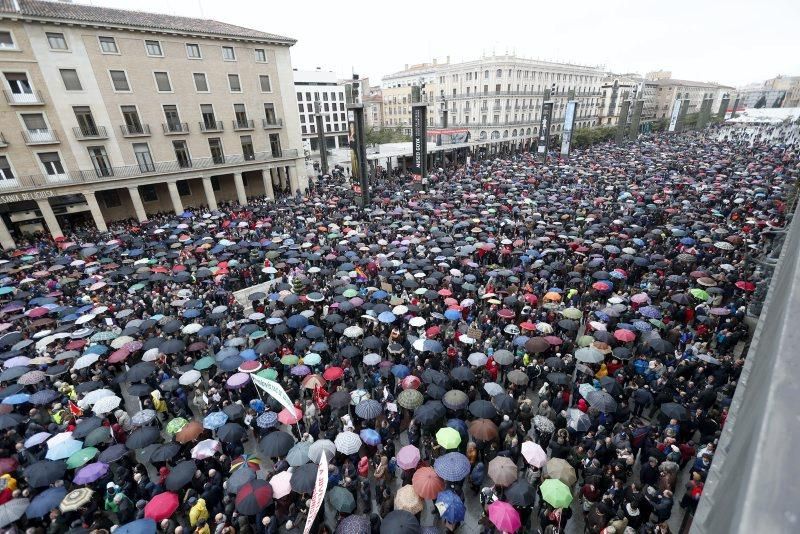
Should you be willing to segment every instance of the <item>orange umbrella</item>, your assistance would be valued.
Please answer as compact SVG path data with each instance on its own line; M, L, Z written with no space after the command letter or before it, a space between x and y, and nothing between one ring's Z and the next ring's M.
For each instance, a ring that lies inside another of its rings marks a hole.
M469 434L481 441L491 441L497 438L498 434L498 429L496 424L492 421L488 419L476 419L469 424Z
M318 374L310 374L305 377L302 381L302 386L307 389L315 389L318 387L325 387L326 381Z
M190 421L178 432L175 435L176 441L183 444L196 440L200 434L204 431L204 429L201 423L197 421Z
M445 487L444 481L438 476L432 467L422 467L415 472L412 478L412 485L416 494L425 499L435 499L437 496Z
M558 302L560 302L562 298L560 294L556 292L549 292L544 295L544 300L550 300Z

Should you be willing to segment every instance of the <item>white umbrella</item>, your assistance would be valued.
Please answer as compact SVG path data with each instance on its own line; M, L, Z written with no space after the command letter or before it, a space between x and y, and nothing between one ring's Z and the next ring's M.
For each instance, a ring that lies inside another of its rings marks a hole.
M413 327L421 327L425 325L426 324L426 320L424 318L420 317L413 317L409 322L409 324Z
M201 373L197 370L192 369L188 371L184 374L180 376L179 380L179 384L187 386L196 383L201 377Z
M158 357L160 353L159 349L156 347L149 349L144 353L142 357L142 361L155 361Z
M345 329L343 333L344 337L353 338L361 337L364 333L363 329L357 326L350 326Z
M198 332L203 326L198 323L192 323L187 325L182 328L181 332L185 334L194 334Z
M114 396L107 396L109 397L104 397L99 400L94 404L93 409L94 413L99 415L104 414L110 412L115 409L119 406L121 402L121 398Z
M89 322L93 320L96 316L93 314L88 314L81 316L77 319L76 318L75 324L84 324Z
M130 336L119 336L113 340L110 344L111 347L117 349L121 348L128 343L135 340Z
M536 324L536 330L541 333L546 334L550 334L554 331L551 325L547 323L544 322L540 322Z
M98 401L103 398L108 397L115 396L115 394L112 390L106 389L99 389L89 392L81 399L78 402L79 407L83 408L94 405Z
M485 365L488 361L488 357L483 353L479 352L475 352L470 354L468 358L468 362L472 365L478 367Z
M335 439L334 442L336 450L346 455L354 454L358 452L362 444L360 437L354 433L349 431L345 431L338 434Z
M75 370L83 369L92 365L99 359L99 354L92 353L88 353L75 360L72 369Z
M380 355L376 353L370 353L366 355L365 355L363 359L364 366L365 365L376 365L380 363L381 359Z
M201 460L209 458L221 450L219 441L211 439L207 439L198 443L191 451L191 457L195 459Z
M319 439L311 444L308 451L308 456L311 461L318 464L323 453L325 454L329 462L332 460L336 453L337 449L335 443L327 439Z

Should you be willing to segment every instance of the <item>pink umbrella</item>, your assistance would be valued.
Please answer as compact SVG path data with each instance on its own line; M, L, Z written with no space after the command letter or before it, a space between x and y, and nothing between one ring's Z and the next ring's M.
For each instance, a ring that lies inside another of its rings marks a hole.
M278 418L280 422L286 425L291 425L297 423L303 416L303 412L299 409L295 407L294 410L294 414L293 414L285 408L278 414Z
M514 509L512 505L506 502L500 501L496 501L489 505L488 510L489 519L495 526L499 530L509 533L515 533L521 526L521 520L518 512Z
M547 463L547 455L540 445L532 441L527 441L522 444L521 452L524 458L530 465L541 468Z
M618 329L613 334L614 338L620 341L626 342L630 342L634 340L636 336L632 331L625 329Z
M640 293L636 294L631 297L631 301L638 304L647 303L651 302L650 301L650 297L645 293Z
M273 490L273 499L280 499L292 492L290 483L291 479L291 473L288 471L284 471L277 474L270 479L269 482Z
M420 451L416 446L408 445L401 448L398 452L396 458L397 466L404 470L416 468L420 460Z
M249 374L241 372L237 372L228 378L226 384L229 389L237 389L243 387L250 379Z

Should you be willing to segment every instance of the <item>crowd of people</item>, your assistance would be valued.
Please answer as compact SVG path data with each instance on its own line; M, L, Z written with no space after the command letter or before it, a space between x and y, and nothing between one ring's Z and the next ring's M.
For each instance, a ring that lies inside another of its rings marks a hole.
M746 307L763 274L755 260L786 221L799 169L795 147L721 136L714 132L648 136L624 147L602 144L542 163L529 154L476 161L435 174L426 188L404 176L381 179L374 186L372 207L361 210L349 182L321 176L304 196L221 205L219 213L202 209L110 224L108 234L89 228L73 229L65 239L34 238L0 260L0 475L0 522L4 531L37 533L301 533L309 522L313 533L531 532L666 533L673 513L696 508L750 341ZM329 466L322 508L314 515L315 482L321 462ZM279 385L293 405L287 406L264 380Z

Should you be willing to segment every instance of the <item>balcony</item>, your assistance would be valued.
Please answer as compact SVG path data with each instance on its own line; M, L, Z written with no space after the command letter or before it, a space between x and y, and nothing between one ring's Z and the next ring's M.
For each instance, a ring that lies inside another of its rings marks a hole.
M210 132L220 132L224 130L223 121L200 121L199 123L200 131L205 133Z
M73 132L77 140L89 140L108 139L106 128L102 126L95 126L91 128L83 127L73 127Z
M150 136L151 134L150 128L148 124L144 124L134 125L124 124L126 125L120 125L120 129L123 137L137 137Z
M47 129L42 129L40 130L23 130L22 134L26 144L29 145L37 145L56 144L61 142L56 131Z
M0 191L14 191L35 189L55 185L68 185L135 178L166 174L180 173L190 169L195 170L221 168L287 159L297 158L299 152L295 149L283 149L275 155L271 152L258 152L246 155L230 155L196 158L180 162L176 160L163 162L150 162L140 165L132 165L75 171L70 171L57 175L43 175L21 176L16 180L0 181Z
M15 93L7 90L3 90L6 100L9 105L42 105L45 103L40 91L34 91L30 93Z
M276 118L272 119L268 119L264 118L262 121L262 126L264 130L271 129L278 129L283 127L283 120Z
M234 131L245 131L254 129L254 121L250 119L245 119L241 120L236 120L232 121Z
M8 143L2 133L0 133L0 148L6 148L8 145Z
M184 122L170 122L168 123L162 123L163 133L166 135L175 135L188 134L189 130L188 123Z

